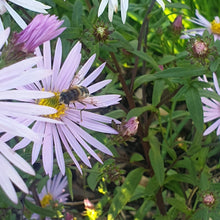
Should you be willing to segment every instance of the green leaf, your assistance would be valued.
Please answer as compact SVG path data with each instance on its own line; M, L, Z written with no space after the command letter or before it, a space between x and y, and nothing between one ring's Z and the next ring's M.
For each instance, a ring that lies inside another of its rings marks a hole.
M165 79L166 78L182 78L180 77L187 78L201 75L206 72L205 68L201 68L190 66L186 66L184 67L176 67L168 69L155 73L154 75L157 79L161 78Z
M136 78L134 84L134 90L141 86L143 84L156 80L156 76L155 78L154 74L147 74Z
M138 117L145 112L150 110L153 111L156 109L154 107L149 105L150 106L138 107L134 108L129 111L126 118L128 120L132 117L136 117L134 116Z
M153 57L148 54L141 51L135 50L127 50L131 53L132 53L137 56L146 61L150 64L151 64L154 69L158 71L160 71L160 69L157 63L153 58Z
M205 68L201 68L189 66L184 66L186 67L176 67L172 68L157 72L154 74L147 74L136 78L134 85L134 89L138 88L141 85L148 82L153 81L157 79L176 78L188 78L197 76L201 75L205 73Z
M134 220L138 220L145 219L143 218L147 215L145 214L148 213L154 204L154 202L147 199L145 199L143 203L137 211L134 217Z
M30 210L31 212L36 213L42 216L47 217L57 217L57 215L56 211L54 211L50 209L40 207L32 203L26 199L25 199L24 203L26 208Z
M164 164L163 159L161 155L160 148L160 144L156 137L152 135L150 137L149 135L149 140L151 148L149 154L150 159L151 163L153 169L157 180L160 186L162 186L163 185L165 176L164 171Z
M73 5L67 1L67 2L62 1L64 0L54 0L55 3L66 10L71 11L72 11Z
M110 112L106 114L105 115L109 117L115 118L115 119L119 118L126 117L126 114L123 110L119 109L117 110L115 110Z
M200 177L200 181L199 185L200 189L204 191L209 189L210 187L210 181L209 183L210 174L207 173L209 172L206 172L203 170Z
M92 191L94 191L98 183L101 178L100 172L98 171L99 167L98 169L98 163L96 163L92 168L90 171L91 171L87 179L87 181L88 185Z
M78 27L82 26L82 18L83 6L81 1L80 0L76 0L73 6L72 13L72 24L74 27Z
M71 169L67 168L66 169L66 174L68 182L68 187L71 199L72 200L73 200L73 196L72 183L72 174Z
M145 190L144 194L146 197L150 197L155 196L156 192L158 191L160 187L157 180L155 176L154 176L148 180L150 181L148 182L146 187Z
M136 188L137 187L144 172L144 169L142 168L138 168L136 169L131 171L127 176L123 184L120 188L117 193L114 197L112 201L111 205L109 209L108 218L107 218L108 220L115 219L116 217L125 206L130 200Z
M186 214L190 214L190 212L187 206L186 207L186 203L185 199L182 198L182 197L179 197L175 198L167 198L167 202L174 207L180 211Z
M164 55L163 58L162 58L157 62L161 65L163 65L173 61L176 59L176 56L170 55Z
M165 182L175 181L178 182L183 182L188 183L194 185L198 184L197 183L197 180L192 177L192 175L184 174L175 174L167 177Z
M144 160L144 158L141 154L137 153L133 153L130 159L131 164L133 162L140 161Z
M220 58L218 58L214 60L215 61L211 63L210 68L211 72L216 72L216 70L217 70L220 63Z
M189 111L196 128L198 129L196 130L202 131L203 129L203 115L202 104L200 96L198 90L193 87L189 87L189 88L185 96L186 97L186 101L187 107Z
M164 88L164 80L156 80L154 83L153 94L152 101L152 105L155 106L160 102L161 96L163 92Z

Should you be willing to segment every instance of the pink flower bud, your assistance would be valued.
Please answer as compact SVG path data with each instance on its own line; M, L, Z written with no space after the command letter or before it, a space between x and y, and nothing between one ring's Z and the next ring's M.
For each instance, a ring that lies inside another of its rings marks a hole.
M137 117L133 117L131 118L121 126L121 132L122 136L132 136L136 134L137 133L139 121L138 121Z
M193 49L194 54L198 56L205 56L207 54L208 48L207 44L204 42L199 40L195 40L195 41L192 47Z
M94 209L95 208L93 203L89 201L91 200L88 199L84 199L84 203L85 209Z
M60 28L61 24L62 25L63 21L59 21L55 15L49 16L51 15L46 15L40 14L36 16L35 17L32 21L24 30L19 33L15 33L13 38L13 42L15 46L21 45L21 50L25 53L33 53L35 49L36 48L45 42L54 38L61 34L65 29L66 28Z
M214 204L215 200L215 198L212 193L208 194L207 194L203 196L203 203L207 206L212 206Z
M182 16L180 15L178 16L177 16L172 25L172 27L175 33L180 34L183 27L182 22Z

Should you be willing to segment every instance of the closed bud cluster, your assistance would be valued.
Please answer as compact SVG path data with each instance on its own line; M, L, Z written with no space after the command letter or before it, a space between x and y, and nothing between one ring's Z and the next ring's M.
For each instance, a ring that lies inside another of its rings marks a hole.
M93 34L96 40L100 42L105 42L107 39L108 41L109 35L113 32L109 30L107 26L108 25L106 25L103 23L100 23L96 24L93 28Z

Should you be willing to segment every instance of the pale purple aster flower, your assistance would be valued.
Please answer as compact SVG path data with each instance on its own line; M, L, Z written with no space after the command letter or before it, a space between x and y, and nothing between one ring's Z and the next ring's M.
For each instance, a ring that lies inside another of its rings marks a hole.
M40 90L51 91L55 93L55 97L50 99L43 99L39 101L39 104L52 106L57 109L57 113L50 116L50 117L64 124L55 124L39 121L29 121L29 124L33 124L32 129L36 132L44 131L43 144L39 143L34 143L32 151L32 163L36 162L42 146L42 158L43 164L46 174L52 177L53 165L53 156L55 151L55 153L58 165L63 175L65 172L65 164L63 154L63 147L68 153L81 173L82 172L79 164L72 152L73 150L78 156L87 166L92 167L88 158L85 152L86 151L101 163L101 160L92 148L92 147L101 151L109 155L112 155L111 151L105 146L91 135L85 131L82 127L95 131L112 134L116 134L118 132L107 125L107 124L112 122L113 118L94 113L87 111L89 109L95 109L118 104L121 99L119 95L107 95L93 96L93 94L101 89L111 82L111 80L105 80L91 85L92 82L99 76L105 65L103 64L97 68L84 79L95 59L95 55L92 56L82 67L78 72L78 70L81 58L81 43L77 43L70 52L62 66L61 67L62 49L61 40L58 39L55 50L55 53L52 67L51 60L51 55L50 42L44 43L44 62L37 65L40 67L52 68L53 72L52 76L36 84L32 84L27 87L31 90ZM81 86L88 88L89 96L68 105L60 102L60 94L64 91L68 89L71 85L77 87ZM31 142L25 138L15 146L15 150L26 147ZM8 140L13 137L5 136L4 141ZM120 123L116 119L115 123Z
M39 2L40 1L32 0L7 0L9 1L20 6L21 7L28 9L35 12L42 13L46 13L48 12L44 9L50 9L51 7ZM8 4L6 0L0 0L0 15L3 15L7 10L9 13L20 27L23 29L27 26L25 22L15 10ZM1 32L4 28L3 29L3 24L0 17L0 30Z
M38 195L41 205L43 208L53 204L55 203L62 204L67 201L69 195L70 194L66 192L67 183L67 179L66 175L63 179L61 172L59 174L54 176L52 180L51 177L47 182L46 184ZM31 217L31 219L41 219L39 215L37 214L33 214ZM34 201L32 198L28 197L32 202ZM46 219L50 219L52 218L46 217Z
M36 48L45 42L49 40L51 40L61 34L66 28L60 28L64 21L60 21L56 18L58 17L54 15L51 15L53 16L40 14L36 16L35 17L32 21L24 30L19 33L15 33L12 40L14 45L16 46L21 45L21 50L26 53L33 53Z
M190 38L190 36L201 35L201 37L206 29L210 34L213 34L215 42L216 40L220 40L220 19L217 15L215 18L212 22L209 22L206 18L199 14L198 10L197 9L195 13L197 17L198 18L193 18L188 20L200 26L205 27L203 28L196 28L187 30L183 32L185 34L180 37L183 38Z
M207 97L202 97L201 100L203 104L203 108L204 122L205 123L215 120L216 120L212 125L205 130L203 134L204 136L209 134L215 130L216 128L217 130L217 135L220 135L220 102L213 99L205 98ZM215 73L213 73L213 80L215 89L218 95L220 95L220 90L217 78ZM206 76L204 74L203 78L198 77L200 81L206 82L208 83ZM209 91L213 91L214 93L213 89L209 88L208 89Z
M39 68L31 68L43 59L40 57L32 57L34 58L27 59L1 69L0 70L0 106L1 104L0 113L0 132L7 132L7 134L25 137L31 140L41 141L41 137L23 123L18 122L23 119L40 120L44 120L47 118L39 117L43 114L52 114L56 112L56 110L50 107L42 106L25 102L26 101L32 99L38 99L51 97L54 94L46 92L25 90L16 90L15 88L23 86L32 83L50 75L52 72L49 70L43 70ZM17 196L14 188L13 183L26 193L28 193L27 187L13 166L13 165L17 167L21 170L29 174L34 175L35 173L31 166L22 158L12 150L0 138L0 186L6 194L14 203L18 202ZM4 31L0 31L0 50L8 38L10 32L9 28ZM18 121L14 119L18 117Z
M106 8L106 7L108 3L108 17L111 23L113 19L113 13L116 12L117 12L118 8L118 0L102 0L99 7L98 12L98 17L103 13L105 8ZM121 13L122 21L124 24L126 20L126 16L128 8L129 0L120 0L121 9Z

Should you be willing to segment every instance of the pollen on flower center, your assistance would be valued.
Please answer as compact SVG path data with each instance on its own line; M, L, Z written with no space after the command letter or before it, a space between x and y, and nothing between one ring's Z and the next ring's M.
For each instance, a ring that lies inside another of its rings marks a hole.
M211 22L211 30L213 34L215 34L220 35L220 23L217 23L215 20Z
M54 114L44 116L47 117L54 119L59 119L60 117L61 116L65 114L66 106L65 104L61 104L59 100L60 98L60 93L54 92L54 96L53 97L44 99L40 99L38 102L39 105L42 105L52 107L56 109L58 111Z
M40 202L42 207L44 208L50 204L50 202L53 198L53 196L49 193L45 195Z

